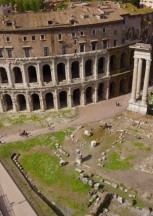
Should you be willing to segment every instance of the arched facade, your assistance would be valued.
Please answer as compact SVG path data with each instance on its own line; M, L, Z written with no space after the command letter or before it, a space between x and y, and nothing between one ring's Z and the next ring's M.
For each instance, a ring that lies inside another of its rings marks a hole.
M9 94L5 94L3 97L4 104L5 110L6 111L12 111L13 109L13 104L11 96Z
M80 76L80 69L79 62L78 61L74 61L73 63L72 61L71 68L72 79L79 78Z
M59 108L61 109L62 108L66 108L68 104L67 103L67 92L65 91L61 91L59 94Z
M24 95L20 94L18 95L17 96L18 107L19 111L23 111L27 109L26 104L26 99Z
M117 60L115 55L112 55L110 59L110 71L113 70L117 69L116 68L117 62L116 63Z
M105 98L104 88L104 84L102 83L100 83L98 87L98 94L97 92L98 97L98 101L104 100Z
M54 105L53 94L51 93L46 93L45 97L46 105L46 110L53 109L54 109Z
M17 83L23 83L23 80L21 70L19 67L15 67L13 68L14 76L14 82Z
M42 69L43 77L43 82L50 82L52 79L51 75L51 71L50 66L46 64L47 65L43 65Z
M124 53L121 54L120 63L120 69L124 69L126 66L126 54Z
M28 69L29 84L30 83L38 82L37 81L37 75L36 68L33 66L29 66Z
M91 59L87 59L89 60L86 60L85 65L85 75L86 77L94 75L93 74L93 63Z
M79 88L78 88L74 90L73 93L73 106L78 106L82 103L80 101L81 99L81 93Z
M65 64L63 63L59 63L57 66L57 75L59 83L61 81L62 81L66 79L65 68Z
M31 97L32 105L32 110L34 111L35 110L39 110L40 108L40 100L39 95L34 93L34 95L33 93Z
M0 83L3 84L8 83L8 78L7 73L5 68L1 67L0 68Z
M116 83L115 82L111 82L110 85L109 90L110 98L117 96L116 95Z
M94 103L93 102L93 88L92 87L88 87L86 90L86 104Z
M104 57L102 57L98 59L98 74L100 74L104 73L105 67L105 61Z

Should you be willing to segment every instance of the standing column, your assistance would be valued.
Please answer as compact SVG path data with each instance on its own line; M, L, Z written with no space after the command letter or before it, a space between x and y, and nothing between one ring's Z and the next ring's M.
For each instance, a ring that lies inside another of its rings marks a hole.
M72 106L72 100L71 89L69 89L68 94L68 107L71 108Z
M4 112L3 104L2 99L1 97L0 99L0 112Z
M142 69L142 65L143 59L139 59L138 66L138 78L137 83L136 96L137 100L138 99L140 95L141 85Z
M40 64L38 64L37 67L37 76L38 82L40 87L42 87L43 84L42 73Z
M67 59L66 71L66 75L67 83L70 84L71 82L71 76L70 65L70 61L71 60Z
M14 85L11 71L10 63L7 68L7 70L8 82L10 86L10 87L14 87L12 86Z
M28 112L31 112L32 108L31 109L32 105L31 96L29 92L27 90L26 95L26 107Z
M42 111L45 111L46 107L45 104L46 106L44 99L43 95L44 94L40 93L40 106Z
M55 60L53 60L52 63L52 77L53 85L57 85L57 75L56 71Z
M138 67L138 58L135 58L134 61L134 66L133 77L132 86L132 90L130 102L134 102L136 99L136 91L137 81Z
M150 72L151 60L146 60L146 64L145 75L143 88L142 101L141 103L145 105L146 103L147 105L147 96L148 90L149 78Z
M98 79L98 75L97 64L98 58L96 54L95 58L94 67L94 80L97 80Z
M25 67L26 66L22 65L22 71L23 83L24 87L28 87L28 80L27 73L25 69Z
M95 86L94 99L94 103L97 103L98 101L98 93L97 95L98 86Z
M104 66L105 64L105 69L107 77L108 76L110 76L110 56L108 52L107 55L104 61L105 61Z
M54 94L53 98L54 96L54 109L57 110L59 109L59 100L57 90L55 90Z
M85 98L85 92L84 88L81 92L81 105L84 106L85 106L86 99Z
M85 80L85 74L84 61L84 57L82 55L82 58L80 66L81 66L80 71L80 76L81 74L80 78L81 76L81 82L84 82Z
M18 111L18 107L16 102L16 98L13 94L12 99L13 107L13 111L16 112Z

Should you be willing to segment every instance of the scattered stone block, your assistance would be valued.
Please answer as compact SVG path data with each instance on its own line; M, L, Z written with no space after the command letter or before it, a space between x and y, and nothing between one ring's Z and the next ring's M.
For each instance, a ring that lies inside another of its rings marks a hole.
M129 206L133 206L134 202L133 200L125 200L125 204Z
M94 140L92 141L91 142L91 146L92 148L96 146L97 144L98 143Z
M88 182L89 186L93 187L94 181L90 179Z
M132 194L129 194L129 198L136 198L136 195Z
M122 197L118 196L117 200L120 204L124 203L124 201Z
M117 188L119 186L115 183L113 183L110 185L114 188Z
M82 180L82 181L84 184L88 184L89 179L87 177L83 177Z
M81 169L77 168L74 170L80 173L85 172Z
M87 130L85 130L84 133L84 135L89 136L91 136L91 132Z
M100 187L100 183L95 183L94 186L94 187L97 191Z

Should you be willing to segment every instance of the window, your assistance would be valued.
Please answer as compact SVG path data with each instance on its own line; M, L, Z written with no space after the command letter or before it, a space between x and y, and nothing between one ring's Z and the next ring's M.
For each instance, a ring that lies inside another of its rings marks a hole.
M84 31L81 31L80 34L82 36L84 36Z
M74 44L78 43L77 42L77 40L74 40Z
M97 50L97 41L93 41L95 42L91 42L91 49L92 51Z
M108 40L103 40L103 49L109 48L108 47Z
M50 25L54 23L53 22L52 20L48 20L48 24Z
M31 56L30 52L30 48L26 47L28 48L24 48L24 53L25 57L30 57Z
M28 41L27 37L25 36L23 36L23 41Z
M3 49L0 49L0 58L4 57L3 56Z
M105 33L106 33L106 28L103 28L102 32Z
M62 39L62 34L58 34L58 40L61 41Z
M6 42L11 42L11 38L10 37L6 37Z
M49 47L44 47L44 56L49 56Z
M8 58L12 58L13 57L12 54L12 49L10 47L9 49L5 49L7 50Z
M32 41L35 41L36 39L36 38L33 34L32 36Z
M114 43L114 48L116 46L117 42L115 39L113 45Z
M114 35L118 34L117 33L117 30L114 30Z
M93 36L94 35L96 34L96 30L94 28L92 31Z
M68 45L64 44L62 46L62 52L63 56L65 54L67 54L67 46Z
M40 35L40 40L45 40L45 35Z
M85 52L85 44L80 44L80 52Z
M74 32L72 32L72 37L76 37L76 33Z
M77 49L76 50L75 48L74 53L77 53Z

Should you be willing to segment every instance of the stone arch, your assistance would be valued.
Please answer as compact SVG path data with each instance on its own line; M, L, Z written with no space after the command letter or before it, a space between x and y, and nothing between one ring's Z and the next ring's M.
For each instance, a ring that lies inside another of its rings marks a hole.
M102 57L98 59L98 74L104 73L105 62L105 58L103 57Z
M33 110L39 110L40 108L40 102L39 95L34 93L34 95L33 93L31 97L32 105Z
M93 88L92 87L88 87L86 90L86 104L94 103L93 102Z
M72 79L79 78L80 76L80 71L79 62L78 61L74 61L73 63L72 61L71 68Z
M29 84L30 83L37 82L37 75L36 68L33 66L29 66L28 69Z
M121 79L120 81L119 88L119 94L121 94L121 95L126 93L126 80L125 79Z
M85 76L89 76L93 75L93 63L91 59L88 59L85 63Z
M13 68L14 76L14 82L17 83L23 83L23 80L21 70L19 67L15 67Z
M126 54L124 53L121 54L120 63L120 69L122 69L126 67Z
M4 67L0 67L0 82L3 83L8 83L8 78L6 70Z
M54 108L54 104L53 95L52 93L46 93L45 98L46 104L46 108L47 110L52 109Z
M100 83L98 87L98 92L97 93L98 97L98 101L100 101L104 99L104 84L102 83Z
M5 110L6 111L14 110L13 109L13 104L11 96L9 94L5 94L3 97L4 104Z
M26 100L24 95L20 94L18 96L17 94L17 99L19 110L20 111L26 110L27 109L26 104Z
M44 64L46 65L43 65L42 70L43 78L43 82L50 82L52 79L51 74L51 70L49 65L48 64Z
M132 76L129 77L128 88L128 92L131 92L132 88Z
M116 83L115 82L111 82L109 90L110 96L110 98L115 97L116 93L115 95L116 89Z
M59 100L60 108L64 108L67 107L67 92L65 91L61 91L59 94Z
M58 81L62 81L66 79L65 68L65 64L63 63L59 63L57 66L57 73Z
M117 60L115 55L112 55L110 59L110 70L115 70L116 68L116 62Z
M73 105L75 106L79 106L80 104L80 98L81 96L80 89L78 88L74 90L73 93Z

